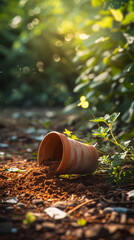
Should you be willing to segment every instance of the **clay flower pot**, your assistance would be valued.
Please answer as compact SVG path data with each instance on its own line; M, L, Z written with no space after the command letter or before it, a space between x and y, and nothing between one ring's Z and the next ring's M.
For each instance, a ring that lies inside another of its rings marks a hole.
M64 134L53 131L47 134L42 141L39 147L38 156L38 164L41 165L46 161L48 161L52 159L59 162L56 171L57 174L69 174L76 173L74 174L86 173L90 173L96 170L97 166L98 153L95 147L91 145L87 145L71 139L66 137Z

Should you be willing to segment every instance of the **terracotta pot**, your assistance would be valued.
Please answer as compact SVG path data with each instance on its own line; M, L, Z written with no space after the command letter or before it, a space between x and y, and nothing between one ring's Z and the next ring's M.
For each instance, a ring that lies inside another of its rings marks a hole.
M56 171L57 174L70 174L74 173L77 174L84 173L88 173L92 172L96 170L97 166L98 153L95 147L91 145L87 145L71 139L66 137L64 134L53 131L53 132L48 133L42 141L39 148L38 155L38 162L40 166L44 161L49 161L49 159L52 159L56 161L59 161L59 165Z

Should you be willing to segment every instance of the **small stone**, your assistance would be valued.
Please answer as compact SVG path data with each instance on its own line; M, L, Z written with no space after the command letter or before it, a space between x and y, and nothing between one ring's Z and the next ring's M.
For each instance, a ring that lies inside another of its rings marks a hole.
M127 194L130 200L134 199L134 190L130 190L132 191L127 192Z
M44 213L33 213L33 214L36 218L36 222L38 223L43 222L47 220L47 218L46 218Z
M112 212L110 217L108 221L111 222L115 222L118 216L118 213L116 212Z
M51 206L56 207L62 210L66 209L66 208L68 205L69 204L65 201L60 201L56 202Z
M17 207L21 208L25 208L26 206L26 204L19 202L17 203Z
M74 207L78 205L78 202L76 201L69 201L68 204L69 207Z
M76 189L78 192L85 191L86 190L86 186L84 184L80 183L79 183L76 188Z
M129 228L129 231L131 235L134 235L134 227L133 226Z
M105 227L109 232L110 234L114 234L116 231L124 229L124 226L120 224L106 224Z
M61 227L60 225L60 228L56 228L56 233L59 235L64 235L65 234L65 230L62 225Z
M83 229L79 228L80 229L77 229L73 231L73 235L78 238L82 238L83 234Z
M96 225L90 228L87 228L84 232L86 238L93 238L98 236L100 232L102 226L100 225Z
M42 230L42 228L43 228L41 224L36 224L35 226L35 230L38 231Z
M39 218L43 218L44 217L44 213L33 213L35 217Z
M53 233L47 232L46 232L43 238L44 239L46 240L49 239L47 240L54 239L53 237Z
M85 213L84 214L85 219L86 218L91 216L91 214L87 212Z
M94 214L94 213L96 209L97 208L92 208L88 210L89 215L90 214Z
M71 223L72 227L77 228L81 227L80 226L77 222L73 222Z
M127 220L127 215L125 214L121 214L120 221L121 224L125 224Z
M17 228L11 228L11 233L15 234L19 231L18 230Z
M23 193L19 196L24 197L25 197L25 193Z
M15 204L18 202L18 199L14 197L11 198L6 200L6 203Z
M66 232L66 236L71 236L72 234L72 232L69 228Z
M134 218L128 218L127 223L133 225L134 225Z
M13 210L15 208L11 206L7 206L6 209L7 210Z
M49 207L44 210L48 215L56 220L62 219L68 216L68 214L62 210L58 209L60 208L53 207Z
M43 202L43 200L41 199L33 199L32 202L32 204L36 205L44 203Z
M0 143L0 148L8 148L9 146L9 145L4 143Z
M49 231L54 231L56 229L56 225L54 223L50 222L46 222L48 221L42 223L42 225L43 229L47 229Z

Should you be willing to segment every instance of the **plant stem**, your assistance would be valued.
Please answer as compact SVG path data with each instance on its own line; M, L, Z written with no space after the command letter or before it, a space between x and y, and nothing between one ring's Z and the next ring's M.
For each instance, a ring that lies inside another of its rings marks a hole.
M89 110L94 120L95 119L96 119L95 115L94 114L91 110ZM96 123L99 128L100 128L100 127L99 123Z
M110 141L118 146L124 151L128 150L126 149L125 149L119 144L114 136L112 129L112 128L111 124L109 124L105 121L104 121L109 128L110 130L111 135L114 141L110 140L108 141Z

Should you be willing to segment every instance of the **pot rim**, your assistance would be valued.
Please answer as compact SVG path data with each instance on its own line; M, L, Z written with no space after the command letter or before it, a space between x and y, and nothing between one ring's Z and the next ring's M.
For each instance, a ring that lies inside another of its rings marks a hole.
M56 135L60 139L62 146L63 150L62 154L62 158L59 161L59 165L57 169L56 170L57 173L59 174L65 170L67 169L68 165L68 159L71 152L71 149L68 138L63 134L55 131L51 131L53 132L48 133L41 142L39 147L38 154L38 162L39 166L41 164L40 155L44 148L47 143L47 138L50 138L52 134L53 135Z

